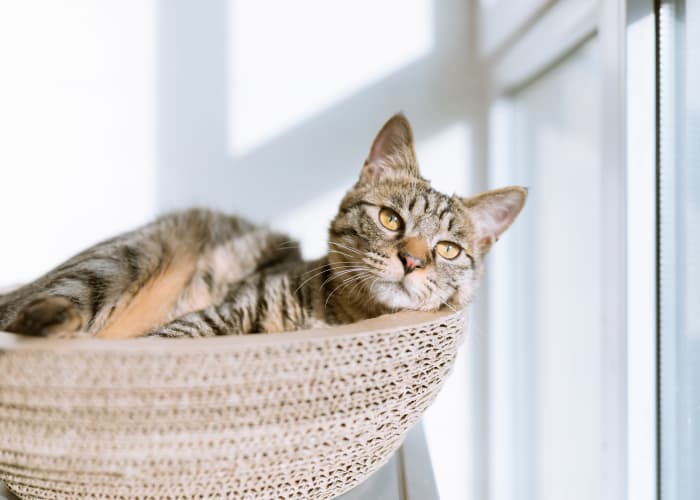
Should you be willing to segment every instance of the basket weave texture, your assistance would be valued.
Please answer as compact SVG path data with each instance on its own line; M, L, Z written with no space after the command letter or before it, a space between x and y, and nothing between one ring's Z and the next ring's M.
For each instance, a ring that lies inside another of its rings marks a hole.
M350 489L383 464L400 445L406 432L433 400L452 365L464 331L464 313L401 313L345 326L299 332L200 339L142 339L121 341L30 339L0 332L0 477L21 498L171 498L331 498Z

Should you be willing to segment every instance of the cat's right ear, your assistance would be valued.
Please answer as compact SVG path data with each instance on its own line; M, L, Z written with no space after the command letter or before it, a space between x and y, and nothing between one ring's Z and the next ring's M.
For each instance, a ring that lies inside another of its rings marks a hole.
M420 177L415 152L413 134L409 121L401 112L391 118L382 128L375 138L360 175L359 184L375 184L387 178L409 175L411 176Z

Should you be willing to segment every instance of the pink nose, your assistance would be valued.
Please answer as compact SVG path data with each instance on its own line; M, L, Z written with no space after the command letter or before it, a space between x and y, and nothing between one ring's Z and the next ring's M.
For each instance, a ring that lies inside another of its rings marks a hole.
M404 266L405 273L407 274L413 271L417 268L421 268L424 267L424 260L420 258L416 257L405 251L401 251L399 256Z

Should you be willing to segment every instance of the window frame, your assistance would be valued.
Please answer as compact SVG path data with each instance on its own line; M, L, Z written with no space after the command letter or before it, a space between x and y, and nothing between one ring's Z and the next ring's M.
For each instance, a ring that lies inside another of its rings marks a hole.
M656 26L653 0L569 0L548 5L545 10L533 12L526 29L514 34L512 43L493 58L486 60L486 116L488 143L485 170L486 188L507 184L512 163L504 144L512 143L509 135L513 122L513 92L526 85L591 37L597 36L601 48L603 116L602 134L603 196L603 275L607 279L602 291L604 324L601 332L602 348L601 371L602 440L600 444L601 500L650 500L658 497L657 416L658 403L657 324L656 186L657 130L656 107ZM514 427L503 420L513 404L514 389L500 385L483 391L492 421L486 453L489 458L489 498L497 500L514 497L517 486L511 460ZM491 340L488 347L487 384L508 379L510 353L503 340L512 320L497 313L514 306L504 296L509 266L507 255L493 255L487 279L487 324Z

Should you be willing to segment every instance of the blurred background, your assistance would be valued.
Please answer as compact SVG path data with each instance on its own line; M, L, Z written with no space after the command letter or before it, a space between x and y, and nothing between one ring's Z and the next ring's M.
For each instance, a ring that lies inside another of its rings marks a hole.
M467 196L490 187L519 184L531 187L528 206L489 257L487 280L471 312L470 329L455 371L424 420L433 468L442 499L700 499L700 237L700 178L698 167L700 131L700 7L690 0L409 0L293 0L159 0L25 0L0 2L0 284L27 282L91 243L144 223L166 211L197 205L236 212L299 237L307 258L324 254L327 226L344 192L354 183L375 134L392 113L403 111L413 123L422 173L440 190Z

